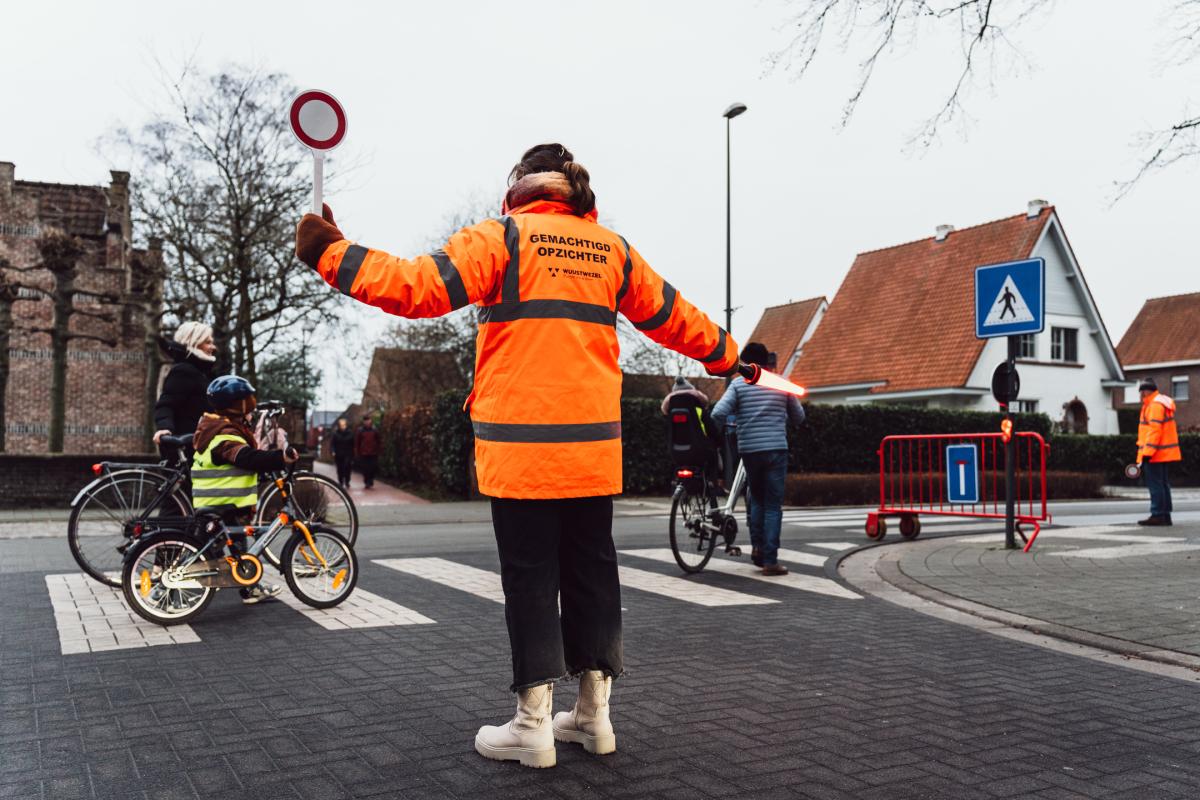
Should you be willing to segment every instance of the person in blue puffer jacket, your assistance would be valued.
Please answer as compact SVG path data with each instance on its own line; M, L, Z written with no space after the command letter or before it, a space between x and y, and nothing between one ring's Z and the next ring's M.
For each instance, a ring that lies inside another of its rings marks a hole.
M752 561L767 576L786 575L787 567L778 563L784 489L788 455L787 428L789 422L798 425L806 419L804 409L796 397L757 385L747 384L743 378L736 377L712 411L713 418L723 425L732 416L736 416L739 452L747 472ZM768 368L769 352L763 343L749 342L741 353L741 361Z

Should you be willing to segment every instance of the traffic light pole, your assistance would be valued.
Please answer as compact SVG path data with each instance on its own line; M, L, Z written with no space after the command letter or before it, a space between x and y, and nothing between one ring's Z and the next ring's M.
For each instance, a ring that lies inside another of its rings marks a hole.
M1007 426L1009 433L1008 440L1004 443L1005 463L1005 487L1006 497L1005 542L1006 549L1013 549L1017 547L1015 539L1016 441L1012 426L1011 397L1003 406L1006 421L1011 424ZM1015 364L1018 353L1019 336L1007 336L1007 361L1010 374L1015 368Z

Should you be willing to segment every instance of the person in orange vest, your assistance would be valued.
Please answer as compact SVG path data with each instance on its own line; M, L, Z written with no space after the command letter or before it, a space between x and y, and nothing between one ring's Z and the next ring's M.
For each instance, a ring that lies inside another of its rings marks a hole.
M1171 514L1173 509L1168 471L1168 464L1182 460L1175 416L1175 399L1158 392L1156 381L1151 378L1145 378L1138 384L1142 402L1137 443L1138 448L1137 463L1142 469L1151 500L1150 516L1138 522L1141 526L1172 526Z
M737 343L657 274L621 236L599 224L588 172L561 143L531 147L511 171L501 216L458 230L441 249L408 261L346 240L329 211L305 215L297 227L297 256L343 293L390 313L411 318L440 316L470 304L478 305L475 382L467 402L474 430L479 490L490 499L500 562L517 705L516 715L504 725L480 727L474 748L485 757L541 768L556 764L555 740L580 743L592 754L614 752L616 742L608 710L612 680L623 673L621 606L616 553L612 535L612 496L622 491L619 347L615 323L619 312L651 339L701 363L711 375L728 376L739 367ZM579 695L574 707L551 718L553 683L579 674Z

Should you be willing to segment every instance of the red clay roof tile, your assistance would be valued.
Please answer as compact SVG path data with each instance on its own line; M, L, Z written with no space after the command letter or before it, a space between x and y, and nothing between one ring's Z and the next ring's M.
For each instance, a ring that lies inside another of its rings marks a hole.
M779 367L786 365L825 298L817 297L766 308L752 333L746 342L756 341L764 344L768 351L777 353Z
M1200 325L1196 322L1200 314L1200 292L1148 299L1116 348L1122 365L1134 365L1181 361L1200 360Z
M886 381L886 385L871 389L875 393L964 386L985 344L974 336L973 280L975 267L1028 257L1054 209L1050 206L1030 220L1023 214L951 232L941 243L930 238L859 254L815 333L790 376L793 381L811 387Z

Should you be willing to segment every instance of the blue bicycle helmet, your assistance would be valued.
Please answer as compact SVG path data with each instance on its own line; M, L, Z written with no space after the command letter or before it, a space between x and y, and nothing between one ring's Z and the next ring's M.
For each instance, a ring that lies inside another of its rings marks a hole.
M217 411L232 411L242 414L249 413L256 405L256 391L252 384L246 379L236 375L225 375L212 380L207 389L207 397L212 408Z

